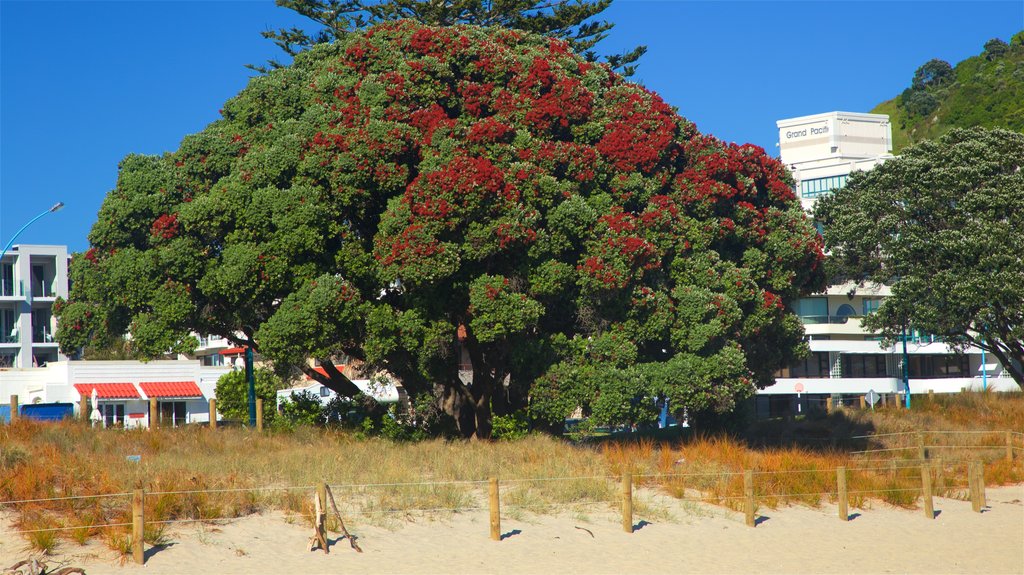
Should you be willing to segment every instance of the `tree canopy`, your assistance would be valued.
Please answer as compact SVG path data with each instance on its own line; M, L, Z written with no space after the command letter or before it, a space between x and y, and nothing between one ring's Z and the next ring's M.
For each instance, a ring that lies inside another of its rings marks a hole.
M823 287L821 239L801 210L784 167L755 146L728 144L699 132L656 95L573 53L566 41L504 29L463 26L436 28L401 20L300 53L292 66L256 78L222 109L222 118L183 141L178 151L158 157L133 155L121 161L117 186L107 196L89 236L92 248L73 260L71 301L59 303L59 340L65 351L127 330L135 347L149 355L194 348L189 332L217 334L256 349L280 371L296 368L346 397L358 392L335 363L351 358L394 374L414 399L430 393L467 435L489 436L491 413L508 415L528 408L535 420L559 425L576 407L607 423L654 421L654 397L670 398L673 410L728 410L805 351L802 327L787 305L802 294ZM318 359L323 370L309 368L308 359ZM459 365L464 349L472 366Z
M611 6L612 0L461 0L276 0L277 5L293 10L322 27L311 34L297 27L263 31L262 35L276 44L290 57L317 44L333 42L352 32L382 22L403 19L411 19L424 24L439 26L463 24L502 27L551 36L564 40L590 62L599 58L593 47L605 38L614 25L608 21L592 20ZM646 51L646 45L622 53L606 55L603 60L625 76L633 75L638 60ZM270 60L267 67L252 67L263 72L283 66L279 61Z
M880 331L890 340L895 340L906 326L939 336L955 346L976 345L997 356L1019 385L1024 385L1020 364L1024 359L1024 264L1021 259L1024 252L1024 135L1012 131L975 129L955 129L936 141L927 141L907 149L903 155L867 172L852 175L846 187L818 201L815 217L824 224L824 237L837 273L848 278L893 282L893 293L865 322L866 327Z

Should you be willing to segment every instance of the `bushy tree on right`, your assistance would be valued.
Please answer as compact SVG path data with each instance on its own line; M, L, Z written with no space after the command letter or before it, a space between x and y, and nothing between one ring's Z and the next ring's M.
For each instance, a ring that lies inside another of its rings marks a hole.
M916 329L935 335L962 349L972 344L996 356L1019 385L1024 387L1024 245L1024 134L1000 129L954 129L936 141L927 141L906 149L903 155L865 173L853 174L846 187L818 201L815 217L824 225L824 237L833 276L891 283L893 296L885 299L878 311L864 320L867 328L879 330L889 342L898 340L904 329Z

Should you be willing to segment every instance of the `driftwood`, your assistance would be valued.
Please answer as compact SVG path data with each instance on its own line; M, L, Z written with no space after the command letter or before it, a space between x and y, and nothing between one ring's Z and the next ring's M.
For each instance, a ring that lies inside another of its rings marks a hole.
M349 541L352 548L361 554L363 552L356 541L357 538L349 533L346 528L344 522L336 504L335 499L329 485L326 485L326 491L332 508L338 520L342 533Z
M35 558L17 562L3 571L3 575L86 575L83 569L75 567L63 567L53 571L47 570L47 564Z
M319 545L326 554L330 553L325 533L325 520L326 516L320 498L319 493L314 493L313 497L314 501L314 535L309 542L309 551L314 551Z

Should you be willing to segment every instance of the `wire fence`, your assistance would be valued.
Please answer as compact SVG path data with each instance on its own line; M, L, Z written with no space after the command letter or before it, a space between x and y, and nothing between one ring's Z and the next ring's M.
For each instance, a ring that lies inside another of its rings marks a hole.
M931 490L943 495L969 489L973 501L978 484L975 468L985 455L959 458L927 457L927 450L956 449L997 451L1005 448L1007 459L1015 466L1013 452L1024 449L1008 441L1002 445L924 443L852 452L850 466L772 470L757 469L667 473L629 473L629 496L632 500L632 482L635 478L641 486L657 485L670 491L674 499L688 502L730 505L734 502L744 502L749 517L756 501L769 502L782 500L828 498L837 502L876 497L910 503L906 496L931 497ZM38 504L133 498L133 512L141 516L147 500L194 496L225 496L241 494L279 493L295 502L304 500L305 495L321 487L342 492L377 493L379 499L368 502L343 501L344 515L364 517L483 511L494 507L481 505L477 496L486 483L498 486L495 478L462 480L360 483L327 482L317 485L281 485L202 489L146 491L40 497L0 501L0 509ZM615 485L624 475L607 474L582 476L516 477L500 480L506 491L505 510L574 509L590 506L614 506L622 501L615 497ZM139 527L140 522L108 521L94 524L46 527L0 531L0 536L54 532ZM238 515L214 513L205 518L198 508L190 516L160 517L142 521L140 525L161 526L185 523L210 523L233 520L252 511ZM560 482L593 483L588 489L530 497L527 490ZM435 490L457 490L450 499L401 499L401 490ZM925 450L925 457L899 458L860 458L855 456L874 453L897 453L913 449ZM966 433L957 431L930 431L882 434L865 437L938 436ZM791 486L783 478L801 474L811 476L802 486L811 490L785 491ZM972 432L1011 438L1024 437L1022 432ZM540 498L565 496L569 501L544 501ZM452 503L448 505L422 505L433 501ZM966 485L956 482L965 475L969 481ZM871 464L883 460L885 465ZM930 488L933 475L936 484Z

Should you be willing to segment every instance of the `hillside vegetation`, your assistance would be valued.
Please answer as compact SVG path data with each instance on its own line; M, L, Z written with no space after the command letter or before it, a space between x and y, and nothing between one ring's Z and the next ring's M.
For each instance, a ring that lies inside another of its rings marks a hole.
M924 140L937 138L954 127L970 127L1003 128L1024 132L1024 30L1015 35L1008 44L997 38L986 42L982 53L961 62L954 67L941 60L934 59L921 66L915 73L911 86L894 99L879 104L871 112L888 114L892 120L894 152L898 153L904 147Z

